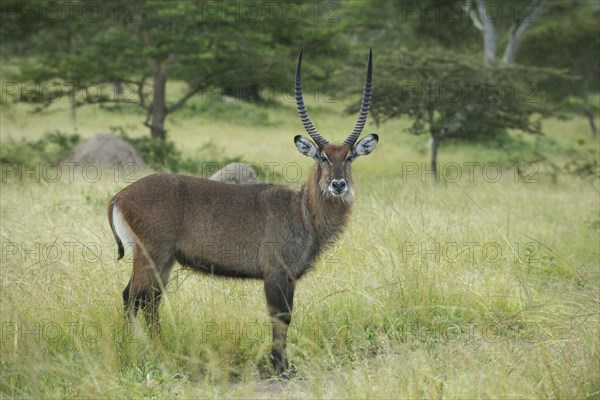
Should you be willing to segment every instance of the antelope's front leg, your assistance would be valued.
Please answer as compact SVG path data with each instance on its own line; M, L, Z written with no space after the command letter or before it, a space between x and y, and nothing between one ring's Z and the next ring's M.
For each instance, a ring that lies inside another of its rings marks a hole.
M271 318L273 339L271 353L271 360L274 368L279 376L283 376L288 369L288 364L286 350L286 343L288 327L291 321L291 315L293 307L293 300L295 283L295 279L289 276L287 272L282 268L278 267L276 271L271 271L264 279L264 286L269 313Z

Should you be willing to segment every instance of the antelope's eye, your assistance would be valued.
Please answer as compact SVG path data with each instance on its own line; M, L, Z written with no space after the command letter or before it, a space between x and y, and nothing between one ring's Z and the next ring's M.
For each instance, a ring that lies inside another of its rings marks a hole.
M321 160L324 164L325 163L329 161L327 157L323 156L321 156Z

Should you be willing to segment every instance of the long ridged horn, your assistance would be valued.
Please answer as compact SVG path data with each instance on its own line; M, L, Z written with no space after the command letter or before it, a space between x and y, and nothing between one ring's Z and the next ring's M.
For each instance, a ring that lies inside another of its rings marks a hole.
M296 68L295 83L295 93L298 112L304 126L307 132L315 142L321 150L328 145L329 141L319 134L310 120L305 106L304 105L301 84L301 68L302 56L303 50L301 49L299 54Z
M372 87L372 51L370 48L367 72L360 112L356 124L350 135L341 143L351 148L353 147L361 133L365 125L369 109L371 99Z

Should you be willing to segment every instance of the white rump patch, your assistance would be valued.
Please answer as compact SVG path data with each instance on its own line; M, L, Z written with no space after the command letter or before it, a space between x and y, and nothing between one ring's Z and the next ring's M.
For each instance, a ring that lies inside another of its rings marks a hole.
M113 212L112 216L114 229L124 248L127 253L127 249L133 249L135 242L135 236L132 232L130 228L127 224L123 216L115 204L113 207Z

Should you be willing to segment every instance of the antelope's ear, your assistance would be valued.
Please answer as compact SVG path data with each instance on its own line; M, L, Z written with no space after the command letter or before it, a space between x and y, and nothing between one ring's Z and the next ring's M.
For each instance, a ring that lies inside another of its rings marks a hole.
M375 148L378 142L378 134L371 134L366 136L357 143L354 147L352 151L352 158L354 158L370 154Z
M294 141L299 152L304 155L312 158L317 160L318 158L319 151L314 143L305 137L301 136L302 135L298 135L294 137Z

